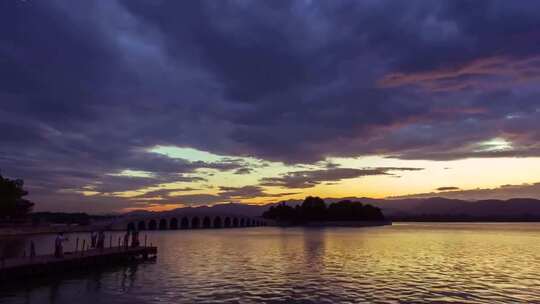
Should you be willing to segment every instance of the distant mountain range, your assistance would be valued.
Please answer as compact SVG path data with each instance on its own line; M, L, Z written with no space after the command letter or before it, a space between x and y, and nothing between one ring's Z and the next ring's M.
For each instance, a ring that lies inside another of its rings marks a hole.
M448 219L501 220L540 220L540 200L527 198L517 198L506 200L500 200L492 199L486 200L470 201L455 199L450 199L439 197L434 197L430 198L389 200L379 200L371 202L372 204L380 207L387 216L396 219L420 219L433 220L439 219L441 220Z
M391 199L381 199L348 197L346 198L325 198L325 202L330 203L346 199L355 201L359 201L379 207L388 218L396 220L540 220L540 200L528 198L517 198L506 200L500 200L492 199L488 200L468 201L456 199L451 199L439 197L423 198ZM233 203L210 206L194 207L187 208L191 212L202 212L210 210L214 212L241 214L249 216L259 216L271 206L278 204L276 203L261 205L253 205ZM287 204L293 206L300 204L303 200L287 200ZM146 213L149 211L135 211L129 214L140 213Z

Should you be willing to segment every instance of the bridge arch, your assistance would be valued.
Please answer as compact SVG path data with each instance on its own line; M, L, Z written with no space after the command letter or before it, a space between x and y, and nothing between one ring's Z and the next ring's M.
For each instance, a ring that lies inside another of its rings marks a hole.
M222 228L223 226L222 220L220 216L216 216L214 219L213 224L213 228Z
M203 222L202 224L203 228L211 228L211 221L210 217L206 216L205 218L204 216Z
M150 220L148 226L148 230L156 230L157 228L157 223L155 219L151 219L153 220Z
M127 225L127 230L130 231L135 230L135 223L133 222L129 222Z
M174 230L178 229L179 227L178 219L175 217L171 219L169 225L169 229Z
M137 225L137 229L140 231L141 230L146 230L146 225L145 221L139 221Z
M224 221L224 227L226 228L230 228L231 226L231 221L230 217L226 217Z
M235 228L239 226L239 222L238 218L234 217L236 218L233 218L232 223L232 227L236 227Z
M187 217L183 217L181 220L180 224L180 228L182 229L186 229L190 228L189 223L189 219Z
M201 228L201 221L199 217L196 216L192 218L191 223L191 228L195 229L200 228Z
M166 230L167 228L167 220L165 219L160 219L159 224L159 230Z

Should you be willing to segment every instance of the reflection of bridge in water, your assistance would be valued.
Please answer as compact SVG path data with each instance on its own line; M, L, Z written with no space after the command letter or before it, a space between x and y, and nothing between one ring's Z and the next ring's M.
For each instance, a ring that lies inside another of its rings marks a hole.
M166 230L189 229L232 228L267 226L268 222L264 219L257 217L253 217L242 215L209 213L207 214L201 212L197 213L179 212L164 212L160 213L152 213L147 215L137 216L127 216L118 221L114 224L115 228L121 230L125 229L132 230Z

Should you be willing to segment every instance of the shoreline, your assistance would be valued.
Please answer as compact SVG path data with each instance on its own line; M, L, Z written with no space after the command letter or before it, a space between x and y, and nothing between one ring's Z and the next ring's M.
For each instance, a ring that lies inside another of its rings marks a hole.
M90 232L98 230L103 228L103 226L98 226L91 225L87 226L48 226L34 227L30 226L22 227L16 227L18 226L10 227L0 228L0 239L29 236L35 235L50 234L55 234L60 232L69 233L75 233ZM111 229L104 229L107 231L111 231Z
M540 220L497 220L439 220L435 219L429 220L401 220L375 221L342 221L331 221L313 222L301 224L276 223L267 227L329 227L371 227L390 226L396 223L432 223L436 224L453 223L476 223L480 224L497 223L540 223ZM68 233L79 233L96 231L102 229L108 232L115 231L122 231L117 229L112 229L97 225L91 225L87 226L56 226L34 227L29 226L23 227L8 227L0 228L0 240L5 239L46 234L55 234L61 232Z
M301 226L312 227L374 227L392 225L392 221L312 221L314 222L309 222Z
M297 224L288 222L277 223L273 226L280 227L359 227L357 228L364 227L375 227L392 225L392 221L388 220L384 221L314 221L302 223Z

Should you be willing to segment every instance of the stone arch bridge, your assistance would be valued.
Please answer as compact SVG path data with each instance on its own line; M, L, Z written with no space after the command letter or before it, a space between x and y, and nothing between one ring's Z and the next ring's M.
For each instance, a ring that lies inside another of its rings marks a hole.
M135 229L140 230L169 230L186 229L235 228L248 227L267 226L269 223L264 218L243 215L197 212L153 212L148 214L138 215L132 215L124 216L117 220L111 227L116 230L131 230Z

